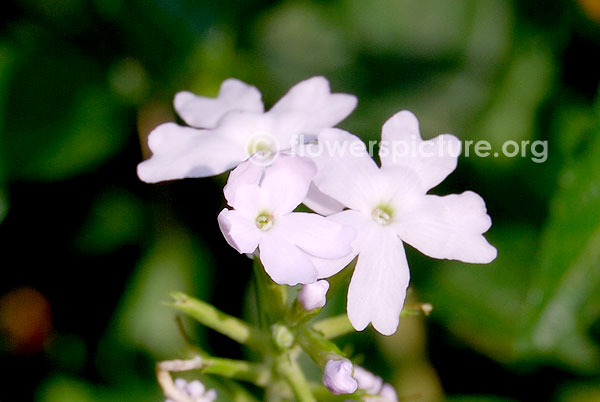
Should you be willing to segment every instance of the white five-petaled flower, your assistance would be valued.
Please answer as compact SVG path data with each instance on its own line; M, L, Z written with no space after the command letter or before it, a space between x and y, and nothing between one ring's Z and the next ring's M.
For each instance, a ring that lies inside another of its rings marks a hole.
M356 330L362 330L371 322L376 330L386 335L396 332L409 281L409 270L402 241L406 242L430 257L476 263L490 263L496 256L496 249L481 235L492 226L483 199L473 192L443 196L429 195L428 191L439 183L455 169L460 143L453 135L443 135L424 142L420 137L417 120L411 112L401 111L388 120L382 128L382 143L387 144L386 151L380 148L381 169L372 160L361 140L347 132L336 129L325 129L319 135L318 141L324 152L311 152L319 169L314 181L318 191L342 204L348 209L329 216L330 220L353 227L358 231L352 246L354 251L340 260L313 260L321 272L336 273L358 255L357 263L349 287L347 303L348 317ZM429 147L429 152L392 152L396 149L415 149L415 143L419 151ZM326 150L338 149L333 153Z
M188 92L181 92L176 95L174 105L177 112L190 127L183 127L173 123L165 123L154 129L148 137L148 146L154 155L138 165L138 175L142 181L151 183L176 179L214 176L233 168L259 150L267 157L292 147L301 136L307 141L315 138L320 129L334 126L348 116L356 106L357 101L354 96L346 94L331 94L327 79L321 77L313 77L297 84L267 112L264 112L260 91L234 78L223 81L217 98L208 98L194 95Z
M310 258L338 259L351 253L351 243L355 236L354 229L335 222L313 213L292 212L305 198L311 181L316 173L316 166L310 159L286 155L282 155L267 167L259 167L248 161L242 164L232 172L224 192L229 205L235 209L223 209L218 217L220 228L228 243L240 253L253 253L258 247L260 259L267 273L276 283L290 285L301 284L309 284L324 276L315 266Z

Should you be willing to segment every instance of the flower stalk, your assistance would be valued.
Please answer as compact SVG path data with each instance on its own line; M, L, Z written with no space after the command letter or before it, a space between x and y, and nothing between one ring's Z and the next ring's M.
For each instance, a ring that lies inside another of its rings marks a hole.
M181 292L174 292L170 294L175 301L167 304L193 318L202 324L212 329L225 335L241 344L257 350L265 349L267 345L265 337L258 329L243 321L237 318L224 313L207 303L189 296Z

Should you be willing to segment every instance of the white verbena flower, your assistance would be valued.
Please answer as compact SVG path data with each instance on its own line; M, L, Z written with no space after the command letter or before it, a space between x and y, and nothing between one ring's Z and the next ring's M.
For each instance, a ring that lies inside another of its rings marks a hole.
M430 257L474 263L488 263L495 259L497 252L482 235L491 225L483 199L473 192L443 196L430 195L426 193L455 169L458 152L453 152L460 143L453 135L443 135L422 143L416 118L411 112L401 111L388 120L382 128L382 142L394 145L430 145L440 151L426 154L412 152L401 154L380 151L381 169L371 159L363 142L354 135L338 129L325 129L319 135L319 145L325 152L311 152L320 170L313 182L321 193L338 201L349 209L332 215L327 219L354 227L358 232L352 246L354 251L340 260L314 260L319 270L333 274L343 268L358 254L358 259L350 284L347 302L348 317L355 329L362 330L371 322L376 330L386 335L396 332L409 281L409 271L402 241L406 242ZM335 154L325 151L337 148ZM439 142L445 142L447 146L439 147Z
M207 390L203 384L200 381L196 380L189 382L181 378L176 378L175 383L176 387L183 391L195 401L193 402L212 402L216 400L217 396L217 392L213 389ZM170 399L166 399L166 402L175 402Z
M290 149L299 138L309 141L314 138L320 129L334 126L349 115L358 102L354 96L346 94L332 94L327 80L323 77L313 77L297 84L266 113L263 107L260 93L256 88L234 79L225 80L216 99L197 96L187 92L177 93L174 102L174 107L183 120L193 127L183 127L173 123L165 123L154 129L148 137L148 145L153 154L151 158L139 164L137 171L141 180L151 183L175 179L214 176L233 168L256 152L261 151L268 157L282 150Z
M258 247L260 259L267 273L276 283L290 285L312 283L323 276L311 261L311 257L334 259L343 257L351 252L350 244L355 236L354 229L345 227L340 224L313 213L292 212L305 198L311 181L316 173L316 167L310 159L282 155L269 167L257 167L250 161L245 162L233 171L224 192L228 203L233 209L223 209L218 217L220 228L228 243L240 253L253 253Z
M302 304L303 308L308 311L324 307L326 303L326 296L330 286L326 280L319 280L318 282L303 285L297 297L298 301Z
M339 359L335 360L328 360L325 366L322 381L326 388L332 393L336 395L353 393L357 390L358 386L357 380L352 376L353 370L353 365L349 360L343 359Z

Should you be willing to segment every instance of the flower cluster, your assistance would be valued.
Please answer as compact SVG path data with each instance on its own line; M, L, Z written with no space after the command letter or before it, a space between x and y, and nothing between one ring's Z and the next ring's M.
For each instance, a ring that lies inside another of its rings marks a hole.
M382 130L381 167L375 163L362 140L353 134L333 127L351 113L357 102L353 95L331 93L326 78L314 77L296 85L266 113L257 89L234 79L225 80L216 99L180 92L175 98L174 107L190 128L168 123L159 126L149 135L148 144L154 155L138 166L138 176L145 182L212 176L232 169L223 192L228 205L218 216L219 226L228 244L236 250L259 259L270 278L279 285L304 285L297 299L304 309L318 311L325 303L329 284L322 280L339 272L356 260L347 296L347 316L353 327L360 332L370 324L383 335L396 332L410 277L404 242L432 258L457 260L472 263L488 263L496 257L496 250L482 235L492 226L483 199L473 192L440 196L427 194L456 168L460 141L448 133L426 141L421 138L417 118L409 111L400 111L384 123ZM324 383L333 393L351 393L367 388L370 400L396 400L395 393L378 378L342 359L323 361ZM429 150L398 155L389 151L395 149ZM301 203L315 212L295 212ZM302 143L301 152L297 152L298 138Z

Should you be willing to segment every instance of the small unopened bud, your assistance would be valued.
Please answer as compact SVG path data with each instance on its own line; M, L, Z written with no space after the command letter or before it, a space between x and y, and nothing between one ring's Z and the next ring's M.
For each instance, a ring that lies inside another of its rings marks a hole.
M353 365L349 360L329 360L325 366L323 378L323 383L328 390L334 395L354 393L358 387L358 382L352 377Z
M358 366L354 366L354 371L353 376L357 381L359 388L365 390L369 394L378 394L381 390L383 385L383 381L381 377L375 375L369 371L362 368Z
M188 396L195 402L213 402L216 400L217 396L216 390L212 389L208 390L207 391L205 387L200 381L196 380L189 382L181 378L177 378L174 382L175 386L180 390L184 392ZM168 398L165 402L174 402L172 399Z
M380 397L387 402L398 402L398 399L397 394L393 387L389 384L385 383L382 388L379 394Z
M322 308L326 303L326 296L329 289L329 283L325 280L320 280L314 283L303 285L297 297L298 301L301 303L305 310L310 311L318 308Z
M277 347L283 350L290 348L294 342L294 336L288 327L284 325L278 324L274 324L271 328L272 336L273 340Z

